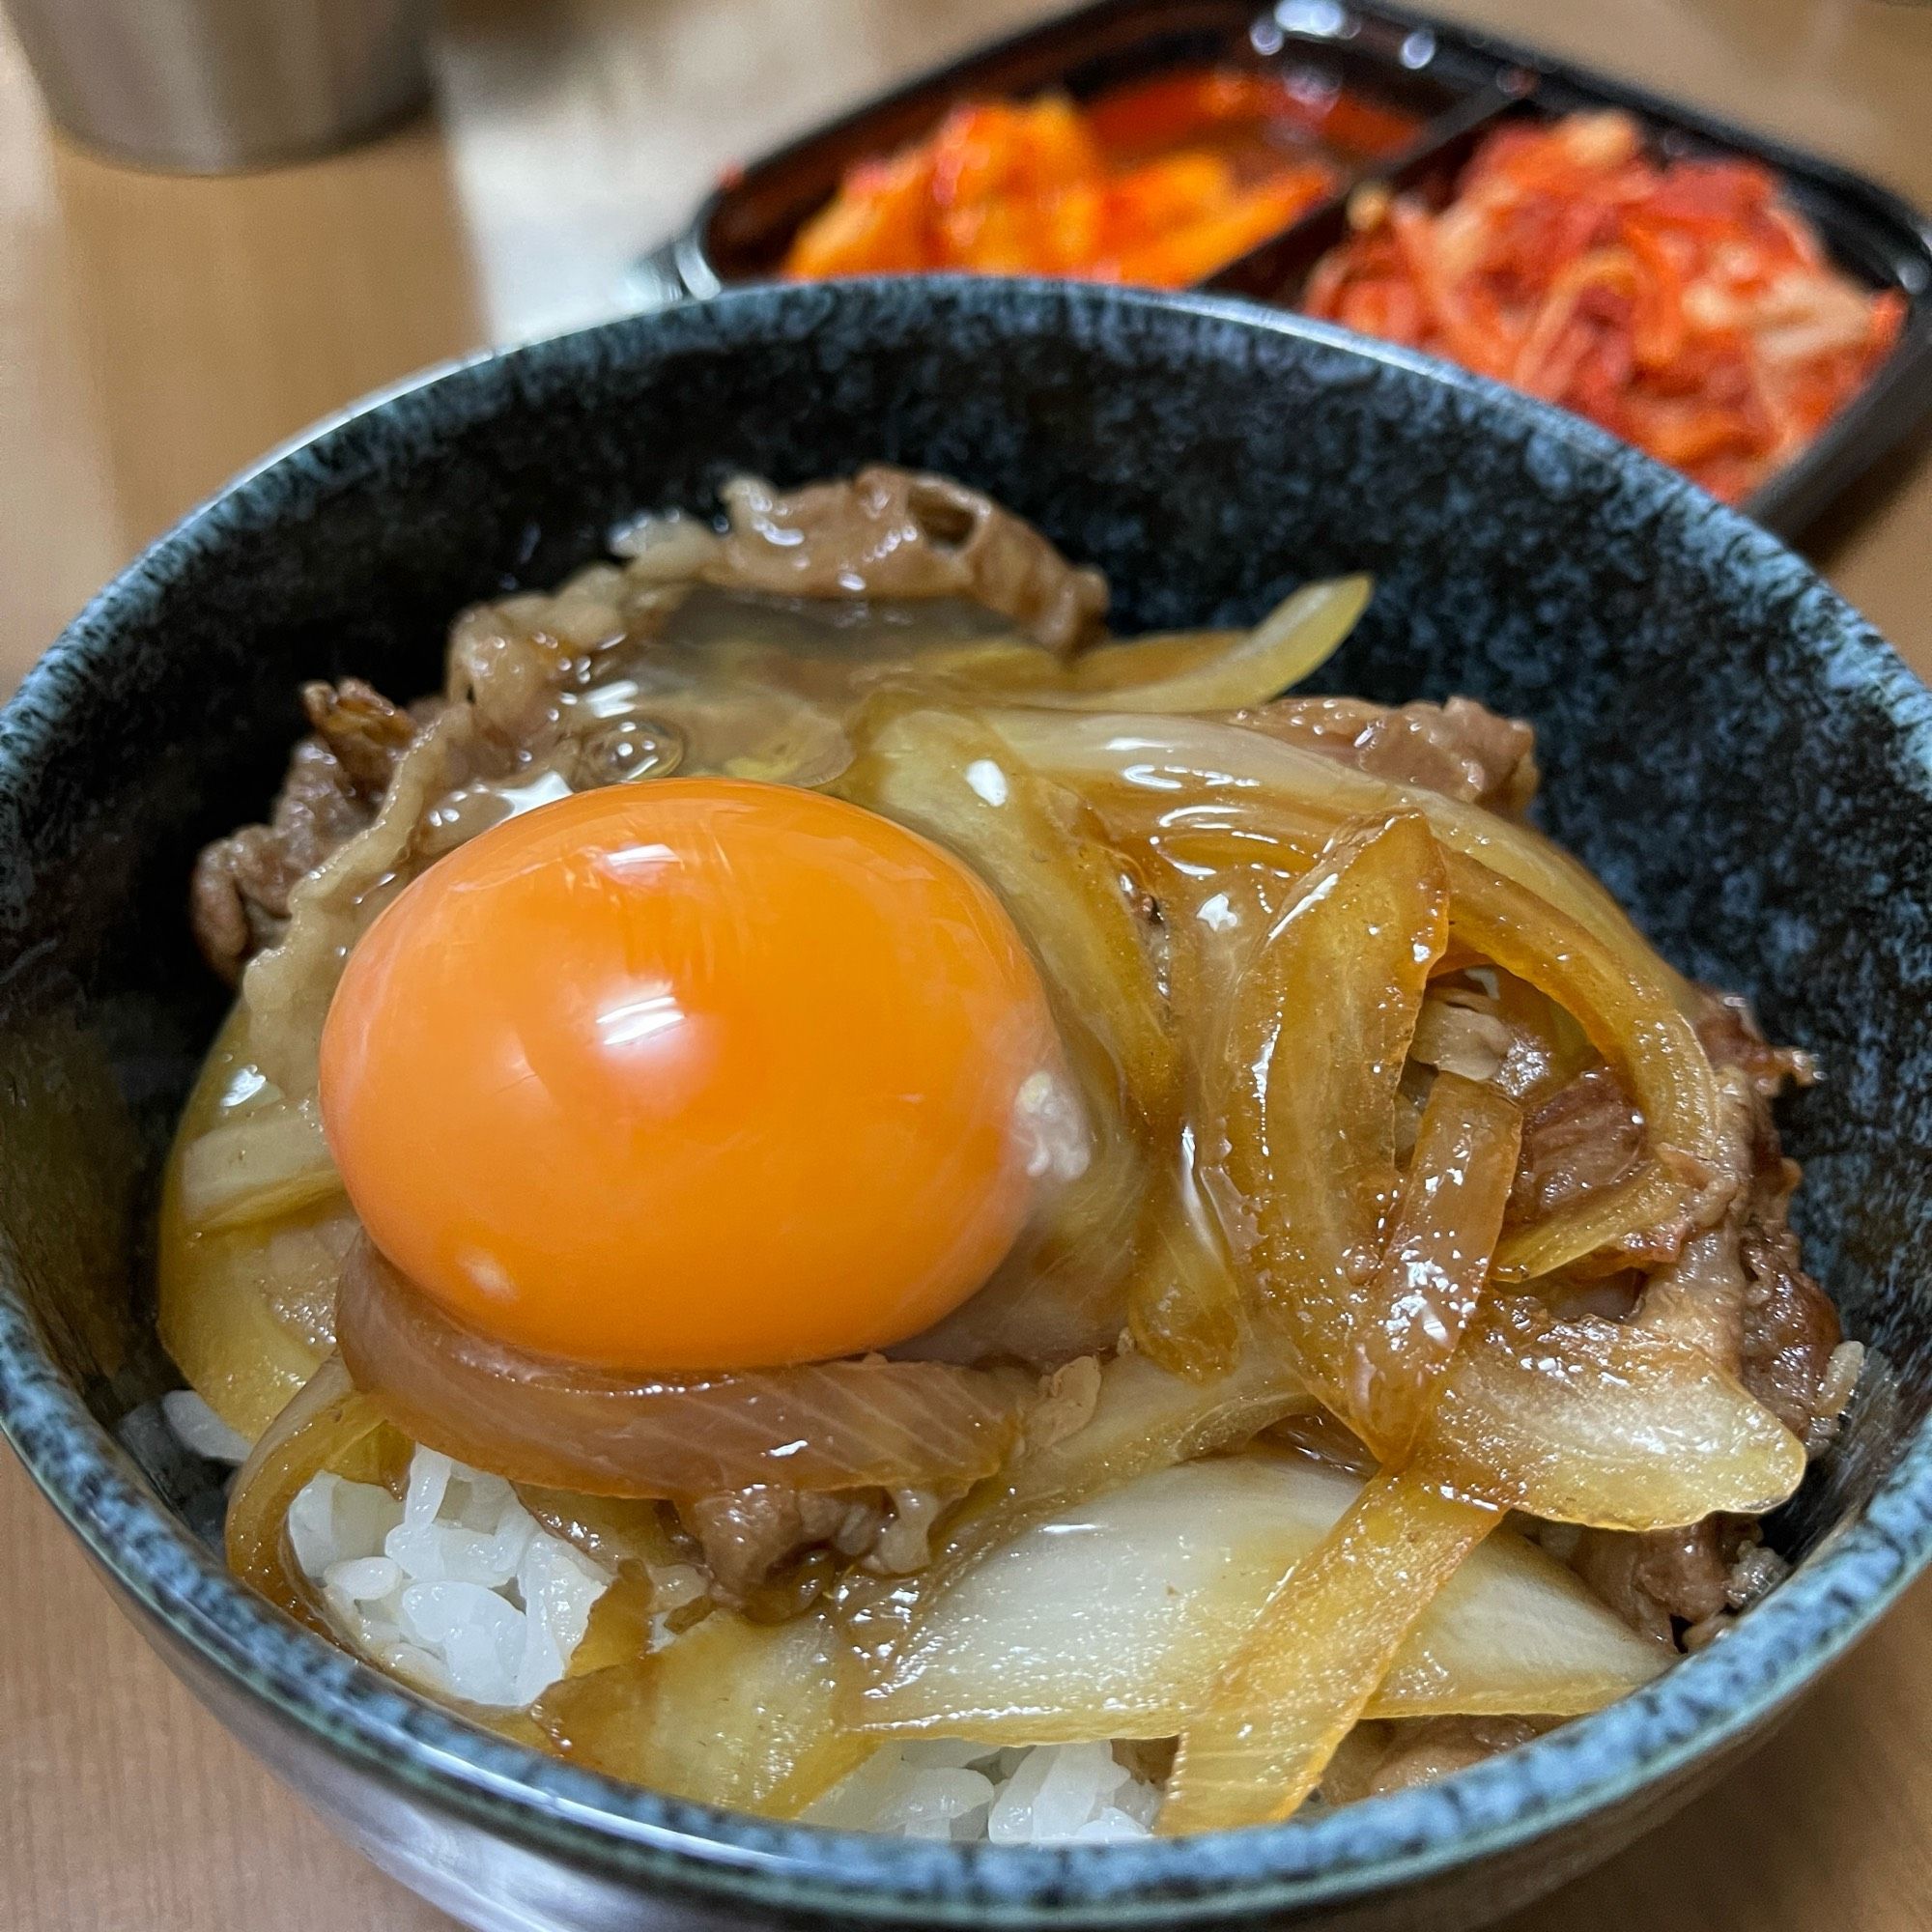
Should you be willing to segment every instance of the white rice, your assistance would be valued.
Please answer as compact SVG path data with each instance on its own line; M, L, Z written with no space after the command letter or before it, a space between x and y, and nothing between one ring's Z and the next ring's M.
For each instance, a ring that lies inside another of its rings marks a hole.
M951 1740L888 1744L806 1812L806 1822L900 1836L1015 1845L1120 1841L1150 1837L1161 1790L1120 1764L1107 1743L1086 1743L1002 1748Z
M400 1501L383 1488L319 1473L297 1494L287 1518L291 1544L303 1574L317 1586L330 1623L348 1645L420 1688L480 1707L525 1708L562 1675L584 1634L591 1609L612 1580L609 1573L539 1526L506 1481L419 1446L412 1459L407 1493Z
M430 1692L487 1708L526 1708L565 1672L611 1575L535 1522L506 1481L418 1446L412 1457L406 1496L324 1472L311 1479L294 1498L288 1520L291 1547L341 1640L363 1656ZM1109 1745L1094 1743L1002 1747L952 1740L891 1741L807 1811L808 1822L899 1836L1013 1844L1120 1841L1150 1837L1161 1792L1118 1762ZM190 1390L177 1390L162 1399L165 1421L187 1448L214 1462L241 1463L249 1445Z

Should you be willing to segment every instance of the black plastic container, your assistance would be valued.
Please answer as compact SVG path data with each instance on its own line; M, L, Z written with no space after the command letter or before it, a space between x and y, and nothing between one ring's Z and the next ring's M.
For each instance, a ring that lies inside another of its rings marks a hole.
M1743 505L1758 522L1786 534L1798 529L1932 411L1932 223L1885 187L1848 169L1587 69L1379 0L1282 0L1270 10L1250 0L1099 0L1095 4L965 55L736 171L701 205L688 227L638 266L639 293L652 305L713 295L723 288L773 278L797 229L830 198L850 163L921 138L962 98L1021 97L1059 87L1080 100L1165 71L1214 64L1296 71L1416 116L1417 139L1383 156L1336 156L1343 187L1254 251L1224 268L1199 286L1278 306L1294 306L1308 270L1344 233L1346 193L1366 180L1405 188L1452 175L1497 120L1517 113L1549 118L1582 108L1619 106L1639 117L1659 153L1745 156L1772 167L1841 269L1873 289L1898 289L1909 307L1896 346L1862 388L1798 457L1762 485Z

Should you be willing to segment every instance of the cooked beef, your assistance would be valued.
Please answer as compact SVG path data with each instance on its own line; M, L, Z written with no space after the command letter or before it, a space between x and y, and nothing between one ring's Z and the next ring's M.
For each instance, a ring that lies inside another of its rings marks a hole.
M1771 1103L1787 1083L1816 1078L1807 1054L1768 1046L1746 1001L1710 993L1698 1016L1698 1032L1719 1076L1727 1157L1706 1178L1688 1214L1666 1226L1647 1230L1570 1271L1579 1279L1636 1261L1655 1269L1645 1287L1639 1320L1706 1350L1816 1451L1829 1439L1850 1378L1832 1369L1842 1336L1835 1308L1804 1268L1785 1213L1800 1172L1782 1154ZM1642 1151L1643 1119L1613 1072L1599 1066L1577 1076L1528 1118L1508 1214L1513 1225L1539 1218L1621 1179Z
M806 1548L835 1538L853 1505L843 1496L801 1492L780 1485L757 1485L695 1500L679 1509L681 1524L698 1544L720 1599L738 1605L770 1580L776 1572Z
M247 826L203 848L190 883L190 922L198 943L212 966L233 984L248 957L277 940L288 916L288 895L294 884L372 821L398 758L415 734L415 723L360 679L346 679L338 686L318 682L303 686L300 699L313 731L297 745L268 825Z
M1732 1373L1815 1453L1829 1438L1849 1379L1832 1360L1841 1336L1835 1309L1800 1264L1798 1242L1784 1216L1799 1171L1781 1152L1771 1102L1788 1081L1814 1078L1808 1056L1768 1046L1744 1000L1711 994L1697 1023L1719 1078L1730 1156L1702 1192L1700 1224L1646 1284L1636 1320L1698 1347ZM1699 1641L1774 1581L1782 1567L1748 1518L1715 1516L1687 1528L1637 1535L1602 1530L1583 1531L1569 1560L1584 1580L1635 1629L1664 1640ZM1532 1121L1525 1136L1525 1174L1530 1170L1532 1136L1547 1114L1535 1153L1556 1198L1584 1172L1614 1179L1626 1135L1622 1090L1602 1070L1572 1085ZM1575 1090L1588 1081L1597 1089L1593 1108Z
M320 1024L350 952L367 926L433 855L419 836L434 806L486 770L500 773L479 746L475 715L468 705L444 705L425 710L417 732L396 760L385 790L368 821L333 850L289 897L289 916L273 945L249 962L245 978L250 1041L257 1066L290 1097L315 1093Z
M1821 1401L1833 1356L1843 1337L1835 1306L1801 1264L1798 1237L1783 1219L1789 1187L1759 1190L1761 1205L1742 1235L1739 1248L1746 1277L1742 1378L1747 1389L1816 1451L1828 1438L1836 1412L1827 1415ZM1796 1182L1795 1164L1781 1163Z
M349 677L336 686L316 680L301 687L301 703L314 732L334 755L355 795L369 807L381 802L399 759L414 736L418 721L409 712L393 704L364 681Z
M1636 1632L1660 1640L1692 1647L1764 1594L1789 1568L1762 1540L1756 1520L1746 1516L1715 1515L1690 1527L1636 1534L1588 1528L1578 1533L1568 1560L1580 1578Z
M1591 1529L1583 1531L1570 1559L1571 1566L1588 1586L1636 1632L1673 1643L1675 1622L1696 1623L1726 1608L1733 1571L1746 1542L1756 1542L1755 1525L1747 1518L1714 1516L1689 1527L1641 1533Z
M1365 1766L1361 1797L1383 1795L1414 1786L1469 1767L1511 1747L1526 1743L1551 1727L1556 1719L1514 1717L1453 1717L1397 1721L1389 1725L1386 1746L1372 1770Z
M1676 1257L1648 1278L1641 1293L1636 1320L1642 1327L1696 1350L1731 1376L1741 1376L1744 1329L1745 1276L1740 1252L1741 1208L1734 1206L1716 1226L1689 1235Z
M789 1594L792 1608L802 1607L829 1569L821 1550L838 1558L838 1568L858 1567L878 1575L908 1575L930 1561L930 1532L939 1516L957 1499L957 1492L867 1489L838 1493L802 1492L781 1485L756 1485L678 1505L679 1522L699 1547L712 1581L712 1595L733 1605L764 1606Z
M1507 1209L1512 1224L1543 1218L1622 1179L1643 1151L1644 1119L1613 1071L1599 1065L1580 1074L1560 1089L1525 1120L1518 1169Z
M702 558L697 574L712 583L773 594L808 597L964 598L1009 618L1053 649L1066 651L1096 636L1107 600L1106 581L1095 571L1074 566L1030 526L984 496L950 479L874 465L848 481L816 483L785 495L755 478L736 478L722 491L730 526L724 540Z
M1843 1338L1838 1315L1831 1299L1802 1266L1798 1238L1786 1221L1790 1200L1801 1177L1798 1165L1784 1158L1770 1103L1789 1080L1808 1085L1817 1076L1808 1055L1769 1047L1747 1003L1737 997L1713 995L1698 1029L1716 1066L1743 1074L1750 1085L1748 1190L1737 1218L1737 1255L1744 1280L1740 1374L1746 1386L1816 1452L1829 1438L1840 1402L1825 1399L1832 1357Z
M1774 1100L1789 1084L1807 1088L1818 1079L1815 1057L1800 1049L1769 1046L1747 1001L1743 996L1702 988L1704 1007L1697 1019L1698 1034L1715 1066L1735 1066L1748 1077L1759 1095Z
M1240 724L1381 778L1421 787L1514 815L1520 814L1534 797L1538 783L1534 730L1526 724L1495 714L1474 700L1458 696L1440 705L1420 700L1394 708L1352 697L1287 697L1237 715Z

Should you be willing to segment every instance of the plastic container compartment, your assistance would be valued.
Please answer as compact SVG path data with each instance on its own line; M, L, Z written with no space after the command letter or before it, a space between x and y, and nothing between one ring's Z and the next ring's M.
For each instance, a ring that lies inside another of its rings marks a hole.
M1741 154L1772 167L1841 269L1870 287L1901 290L1909 310L1894 351L1798 458L1756 490L1742 506L1762 524L1787 534L1799 528L1932 412L1932 224L1888 189L1852 171L1612 78L1380 0L1288 0L1261 9L1251 0L1100 0L925 74L732 174L701 206L688 228L638 265L637 293L650 305L712 295L726 286L774 278L797 228L830 198L849 164L922 138L957 100L1062 89L1083 100L1166 71L1214 65L1276 71L1313 88L1336 87L1416 117L1416 138L1394 155L1328 154L1343 181L1339 190L1271 240L1196 286L1291 308L1313 263L1344 233L1346 194L1365 180L1404 188L1449 181L1492 124L1510 114L1554 117L1581 108L1619 106L1640 118L1660 154Z

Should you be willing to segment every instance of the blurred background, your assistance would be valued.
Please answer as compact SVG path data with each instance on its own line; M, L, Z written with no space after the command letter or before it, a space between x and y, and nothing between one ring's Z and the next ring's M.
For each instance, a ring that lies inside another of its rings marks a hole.
M313 133L334 109L381 124L371 136L320 158L201 179L128 166L52 130L25 48L60 94L59 62L99 45L125 68L170 0L9 0L18 32L0 21L0 690L10 688L93 590L186 508L312 419L431 361L616 314L633 301L632 264L681 225L722 172L925 67L1053 11L1035 0L448 0L418 47L426 88L342 85L308 106ZM0 1923L49 1932L169 1932L189 1926L430 1928L443 1922L333 1843L192 1707L80 1575L81 1561L9 1458L0 1468L0 1522L26 1542L1 1577ZM1932 1923L1922 1873L1932 1846L1932 1599L1923 1588L1768 1751L1662 1833L1521 1920L1515 1932L1649 1926L1656 1932L1918 1932ZM1932 206L1932 7L1865 0L1435 0L1436 11L1590 63L1856 165L1923 208ZM1918 666L1932 673L1932 439L1918 434L1804 532L1802 545ZM196 1L218 55L280 11L279 0ZM333 0L410 60L407 0ZM298 0L291 14L329 16L331 0Z
M430 105L379 137L319 161L208 181L116 166L50 132L18 42L0 27L0 676L9 684L117 565L226 476L318 415L430 361L609 315L624 305L630 262L679 226L723 169L957 51L1053 11L1035 0L451 0L429 35ZM1440 10L1630 76L1860 165L1922 207L1932 203L1932 8L1861 0L1452 0ZM1842 588L1904 647L1932 653L1932 633L1902 559L1932 528L1922 439L1808 538ZM98 0L13 0L24 21L31 6L86 10ZM159 14L176 0L133 0Z

